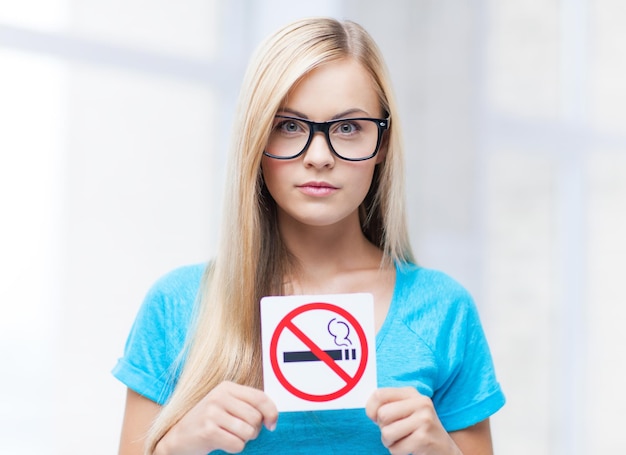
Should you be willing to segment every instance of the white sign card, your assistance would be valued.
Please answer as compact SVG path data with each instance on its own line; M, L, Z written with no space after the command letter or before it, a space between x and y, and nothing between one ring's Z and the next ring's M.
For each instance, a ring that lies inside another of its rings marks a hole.
M263 372L265 392L275 401L279 411L295 411L363 408L371 394L377 387L376 373L374 307L372 293L292 296L276 296L264 297L261 301Z

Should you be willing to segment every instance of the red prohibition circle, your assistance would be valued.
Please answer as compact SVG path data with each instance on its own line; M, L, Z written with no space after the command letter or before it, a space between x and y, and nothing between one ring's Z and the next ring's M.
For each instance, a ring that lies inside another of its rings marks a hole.
M272 368L278 380L284 388L295 396L308 401L317 402L324 402L336 399L344 395L354 388L363 375L367 364L368 354L368 347L364 331L354 316L344 309L333 304L320 302L316 302L303 305L289 312L277 325L271 340L270 347L270 357ZM286 328L291 325L294 317L311 310L325 310L337 313L342 316L351 323L357 334L361 345L361 353L359 366L354 376L347 381L345 386L334 392L327 394L320 395L310 394L300 390L295 387L289 382L280 369L277 356L278 344L279 337Z

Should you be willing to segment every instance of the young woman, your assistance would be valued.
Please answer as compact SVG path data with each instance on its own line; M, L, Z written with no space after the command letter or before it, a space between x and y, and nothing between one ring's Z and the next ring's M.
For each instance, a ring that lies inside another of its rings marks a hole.
M114 374L129 387L119 454L202 455L209 453L291 454L306 453L481 455L492 453L489 419L504 403L474 304L465 291L446 275L415 266L406 230L403 196L403 156L397 112L382 57L368 34L356 23L317 18L298 21L272 35L258 50L248 70L240 97L218 255L208 266L192 266L176 270L157 282L144 302ZM374 295L379 390L373 393L364 409L278 413L270 397L263 392L259 300L267 295L350 293L368 292Z

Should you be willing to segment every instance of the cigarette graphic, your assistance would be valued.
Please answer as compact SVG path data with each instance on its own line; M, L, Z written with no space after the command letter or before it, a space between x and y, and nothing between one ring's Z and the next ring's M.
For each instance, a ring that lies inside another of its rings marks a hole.
M302 362L321 361L312 351L295 351L291 352L283 352L283 360L285 363L294 362ZM330 356L334 360L356 360L356 349L339 349L337 350L325 350L324 352Z

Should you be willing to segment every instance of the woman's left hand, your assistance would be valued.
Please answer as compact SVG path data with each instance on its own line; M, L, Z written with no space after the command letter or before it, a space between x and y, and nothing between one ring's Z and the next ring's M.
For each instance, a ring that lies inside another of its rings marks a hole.
M366 409L367 415L380 427L382 443L394 455L442 455L446 454L455 455L462 455L462 453L442 425L437 415L432 402L429 398L419 393L415 388L409 387L401 388L382 388L375 391L367 402Z

